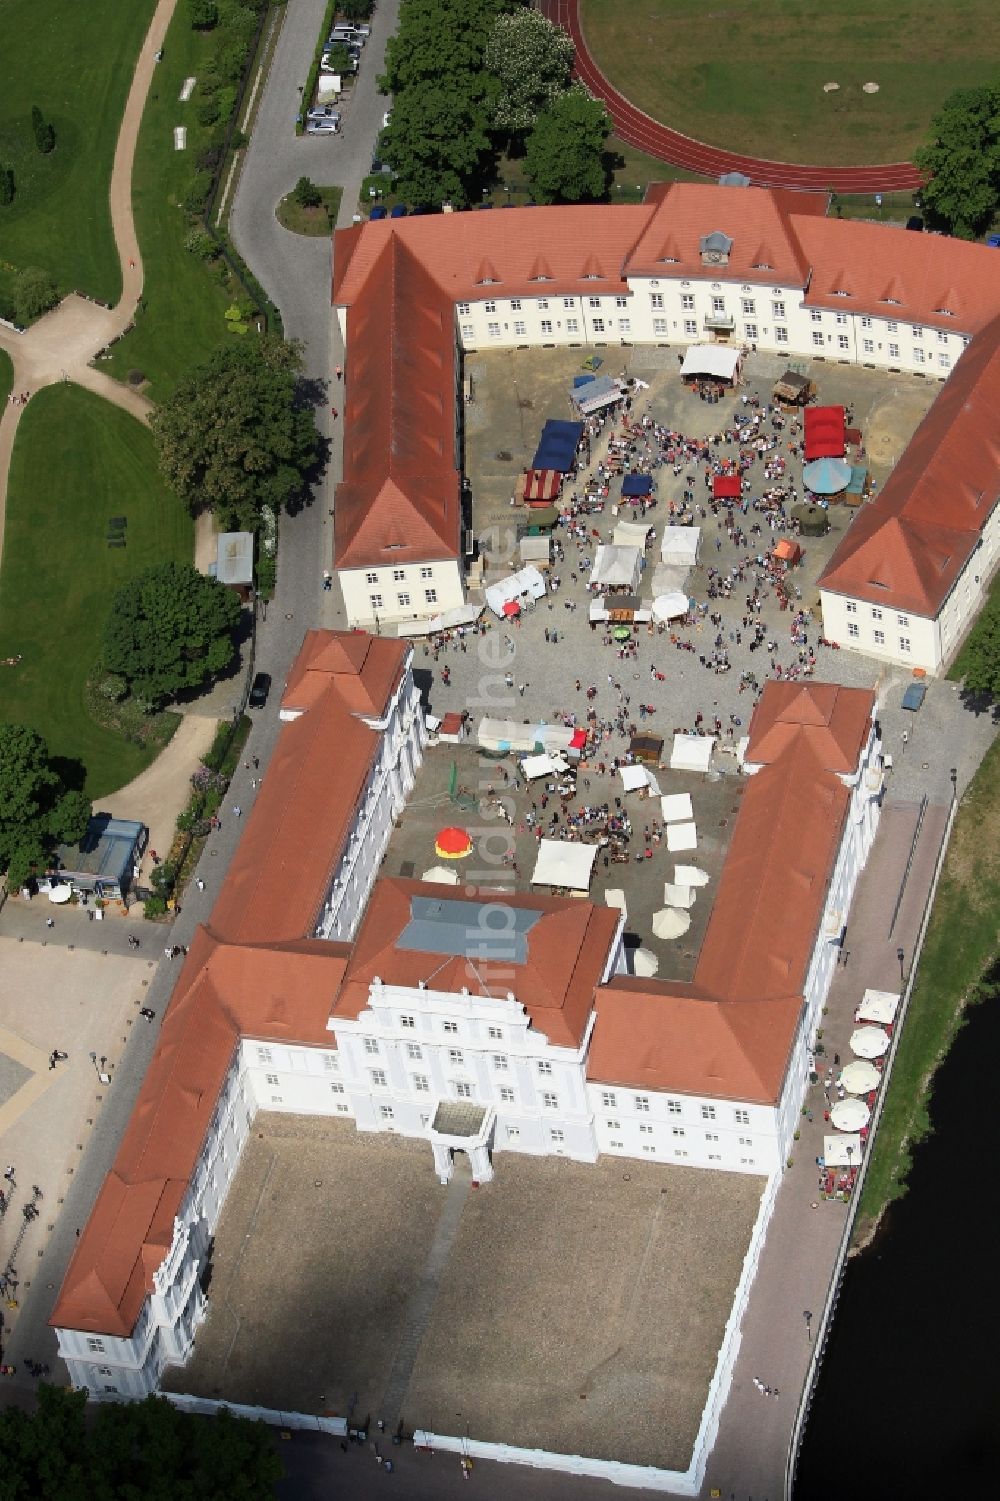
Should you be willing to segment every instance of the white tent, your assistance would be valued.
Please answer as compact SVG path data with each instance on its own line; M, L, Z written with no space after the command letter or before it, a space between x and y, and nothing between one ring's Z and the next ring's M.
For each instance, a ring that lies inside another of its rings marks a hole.
M695 866L680 864L674 864L674 883L695 887L702 887L708 885L710 878L707 872Z
M586 416L604 407L621 400L625 393L622 386L617 379L609 377L597 377L574 388L570 393L570 397L582 415Z
M543 576L537 568L529 564L516 573L487 586L484 592L487 605L498 618L502 617L504 604L513 601L521 602L527 599L533 600L542 598L546 592L546 584Z
M556 765L548 754L541 754L525 757L521 764L521 769L525 777L530 781L544 776L553 774L556 770Z
M689 606L688 596L683 591L672 591L654 598L652 606L652 618L656 621L668 621L682 616L687 613Z
M740 350L731 346L720 344L692 345L687 349L681 367L681 378L697 377L701 376L734 382L739 374Z
M617 546L602 544L596 547L590 580L593 585L601 587L623 587L635 594L638 587L641 573L642 551L639 547Z
M604 895L605 905L610 908L617 908L622 914L623 918L627 918L628 913L626 897L623 888L606 888Z
M618 521L614 529L612 541L615 547L637 547L643 551L650 528L646 523L627 521Z
M666 829L667 843L668 850L673 853L681 852L697 848L697 837L696 824L692 822L668 824Z
M402 623L398 627L398 636L405 637L433 634L443 631L470 625L476 622L483 613L484 606L480 604L471 603L454 607L431 618Z
M639 790L648 786L648 776L645 768L640 765L627 765L618 767L622 779L624 791L627 792Z
M687 594L686 586L689 573L688 567L678 567L658 562L654 566L651 587L651 593L654 598L679 592Z
M657 973L659 966L659 960L652 951L644 947L639 947L632 953L632 973L638 977L652 977Z
M598 845L543 839L539 842L537 862L531 879L531 885L547 885L585 891L589 890L594 862L598 852Z
M542 536L525 536L520 539L518 545L519 558L522 563L533 563L540 562L547 567L551 561L551 538L547 535Z
M665 940L671 940L684 934L690 926L691 918L687 913L671 907L665 907L654 914L652 921L652 930L655 937Z
M860 1163L862 1155L861 1139L858 1135L824 1136L823 1160L826 1167L856 1166Z
M863 999L855 1014L856 1020L884 1024L893 1023L900 1001L899 994L870 989L866 989Z
M696 891L690 886L664 882L664 901L667 906L688 909L692 907L696 898Z
M714 736L692 736L684 734L675 734L671 751L670 766L672 770L685 770L708 773L715 741Z
M697 565L700 548L701 529L693 526L684 526L668 525L664 527L661 539L661 561L668 566L689 568Z
M456 870L440 866L435 866L423 872L422 881L434 883L457 886L459 882L459 876Z
M663 821L667 823L693 820L694 815L690 793L678 793L661 796L661 810Z

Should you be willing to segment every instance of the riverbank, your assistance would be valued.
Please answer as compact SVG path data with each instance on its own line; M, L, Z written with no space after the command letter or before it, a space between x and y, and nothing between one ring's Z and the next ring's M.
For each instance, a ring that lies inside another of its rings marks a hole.
M933 1130L929 1106L935 1072L947 1056L969 1005L986 997L986 977L997 962L1000 903L1000 739L992 745L958 810L924 947L859 1204L851 1254L855 1255L870 1243L888 1206L906 1193L914 1146Z

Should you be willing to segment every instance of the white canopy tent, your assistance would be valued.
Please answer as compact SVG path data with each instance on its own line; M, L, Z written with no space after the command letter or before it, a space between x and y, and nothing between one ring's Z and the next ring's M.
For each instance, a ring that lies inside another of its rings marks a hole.
M708 885L710 878L708 873L698 867L684 864L675 864L673 879L676 884L694 887L702 887Z
M671 940L683 935L690 927L691 919L688 913L672 907L665 907L655 913L652 920L652 931L654 936L662 940Z
M683 379L705 377L735 382L739 374L740 362L740 350L732 346L720 344L691 345L686 351L681 367L681 375Z
M859 1135L824 1136L823 1162L828 1167L856 1166L860 1163L862 1155L862 1145Z
M697 849L697 831L695 822L669 823L666 828L667 847L670 852L674 853Z
M619 766L619 773L622 779L623 787L625 792L636 791L648 787L648 776L645 767L638 765Z
M682 591L672 591L654 598L652 606L652 618L656 621L667 621L678 618L686 614L689 608L688 596Z
M569 764L560 757L553 757L546 753L525 757L521 764L521 769L527 780L533 780L544 776L560 774L569 769Z
M684 734L675 734L671 751L670 766L672 770L685 770L708 773L715 741L715 736L692 736Z
M546 594L545 578L537 568L530 564L515 573L487 586L484 592L486 603L497 618L503 617L503 607L505 603L540 599Z
M686 568L696 567L698 560L700 548L701 528L689 526L665 525L661 538L661 561L664 565Z
M645 523L626 521L618 521L615 526L612 539L613 545L617 547L636 547L644 551L648 534L651 528Z
M669 565L657 561L654 568L651 585L651 592L653 597L683 593L687 596L686 586L689 573L689 568Z
M664 901L667 906L685 909L691 908L694 904L696 897L696 891L690 886L677 884L669 882L664 882Z
M531 885L547 885L585 891L589 890L594 863L598 852L598 845L543 839L539 842L537 860L531 879Z
M622 385L616 378L600 376L586 382L570 391L571 399L582 415L586 416L606 406L611 405L622 399L625 393Z
M604 895L605 905L610 908L614 908L620 911L623 918L627 919L628 911L626 898L623 888L606 888Z
M691 797L689 793L664 794L661 798L661 813L664 823L690 821L694 817Z
M592 584L599 587L614 588L624 588L633 593L637 591L641 574L642 549L638 547L601 544L596 547L590 578Z
M423 872L422 879L426 882L455 886L459 885L459 876L457 871L443 866L435 866Z
M454 607L431 618L401 623L398 627L398 636L409 637L433 634L474 624L483 613L484 608L482 604L472 603Z
M899 994L870 989L866 989L863 999L855 1014L856 1020L881 1024L888 1024L894 1021L900 1002Z
M646 947L639 947L632 952L632 973L638 977L652 977L657 973L659 966L659 961L656 955Z

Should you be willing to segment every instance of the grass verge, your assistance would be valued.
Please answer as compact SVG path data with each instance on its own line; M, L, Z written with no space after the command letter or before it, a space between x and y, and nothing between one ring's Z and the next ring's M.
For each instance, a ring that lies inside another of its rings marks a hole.
M89 0L83 5L77 0L4 0L2 11L3 47L3 84L0 93L0 159L13 166L16 188L14 202L0 209L0 301L9 297L17 270L38 265L51 274L63 292L77 288L106 303L115 303L121 292L120 268L113 239L108 194L115 144L138 53L155 7L155 0ZM31 125L31 110L36 104L55 129L56 148L45 156L37 151Z
M997 956L1000 903L1000 744L998 740L990 749L959 808L943 870L859 1206L854 1243L864 1242L886 1205L905 1194L913 1146L932 1130L929 1104L934 1071L946 1055L962 1022L963 1009Z
M0 350L0 406L5 405L13 387L13 368L9 357L4 350Z
M969 643L981 622L990 616L995 617L1000 616L1000 571L998 571L991 584L988 596L978 615L977 620L958 653L947 675L950 680L960 682L965 678L968 667L968 653Z
M96 660L110 596L121 583L156 561L189 561L193 555L193 523L182 504L159 478L152 435L130 415L71 383L40 390L21 419L11 460L0 592L0 657L21 654L21 664L6 673L3 684L3 715L39 730L54 754L81 759L88 771L87 792L95 798L127 783L152 761L163 740L139 744L96 722L87 709L87 682ZM127 516L126 548L107 546L108 519Z
M856 165L908 159L924 137L930 118L954 89L994 82L1000 43L1000 13L994 0L909 0L905 6L873 5L870 0L833 0L819 8L794 0L771 0L759 16L757 7L718 11L710 19L701 0L581 0L582 22L589 50L610 81L636 106L660 121L710 143L764 157L821 164ZM878 83L877 93L863 92L867 82ZM829 81L840 87L824 93Z
M295 233L312 237L329 236L335 226L343 191L340 187L318 188L322 199L321 205L313 208L305 208L296 201L292 192L285 196L279 203L276 210L276 217L283 228Z

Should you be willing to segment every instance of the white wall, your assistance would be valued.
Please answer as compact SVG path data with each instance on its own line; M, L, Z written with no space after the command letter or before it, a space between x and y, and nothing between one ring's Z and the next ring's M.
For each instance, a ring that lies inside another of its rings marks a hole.
M337 574L349 625L376 631L387 626L429 618L464 603L461 567L456 559L446 559L399 566L377 566L367 569L338 569Z

